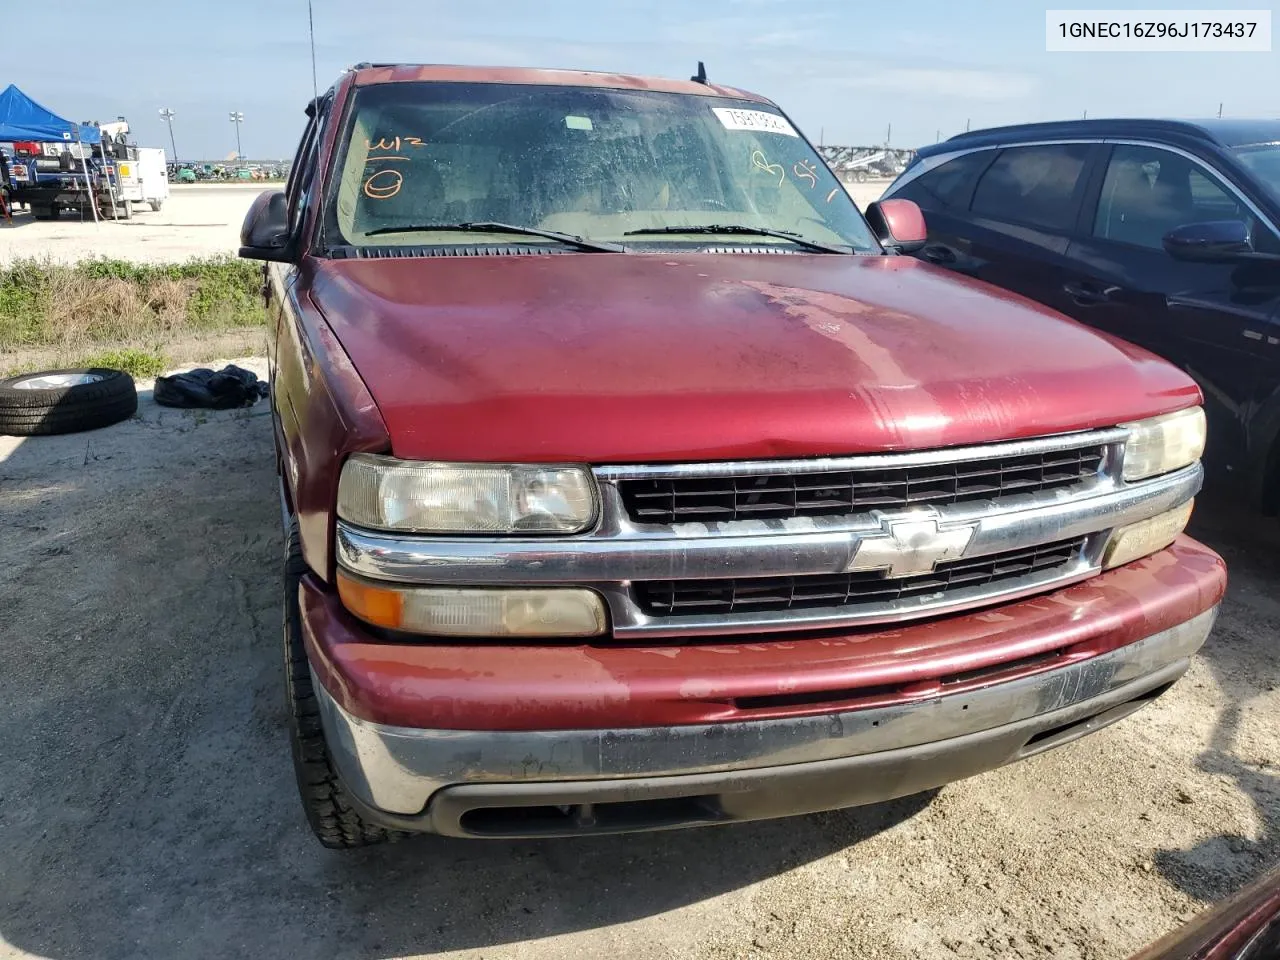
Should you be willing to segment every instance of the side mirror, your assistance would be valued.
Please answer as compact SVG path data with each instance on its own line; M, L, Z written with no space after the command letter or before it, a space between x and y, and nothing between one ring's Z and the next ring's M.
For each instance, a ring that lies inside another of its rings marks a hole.
M1166 233L1162 239L1163 248L1173 258L1181 261L1209 263L1223 263L1239 261L1254 252L1248 224L1238 220L1224 220L1192 223L1180 226Z
M866 218L881 243L902 253L911 253L923 247L927 240L927 230L923 214L915 202L904 199L889 199L871 203L866 210Z
M246 215L241 231L240 257L265 261L288 262L293 258L293 246L290 242L287 203L285 191L276 190L263 192L255 199Z

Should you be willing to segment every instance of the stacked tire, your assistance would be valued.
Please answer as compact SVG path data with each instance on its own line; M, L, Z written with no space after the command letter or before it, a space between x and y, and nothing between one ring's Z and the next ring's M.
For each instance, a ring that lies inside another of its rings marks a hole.
M133 379L123 371L106 368L85 368L43 371L0 380L0 434L16 436L50 435L78 432L107 426L132 417L137 409L137 394Z

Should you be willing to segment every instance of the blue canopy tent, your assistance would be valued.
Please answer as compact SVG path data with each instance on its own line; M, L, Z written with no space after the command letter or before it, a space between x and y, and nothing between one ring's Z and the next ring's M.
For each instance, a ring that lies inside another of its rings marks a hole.
M33 100L11 83L0 95L0 141L71 142L94 144L101 142L100 130L94 126L67 121ZM87 189L91 186L87 162L81 150L81 158ZM96 203L90 202L95 224L98 219Z
M31 99L11 83L0 95L0 141L65 142L99 143L101 138L98 128L65 120Z

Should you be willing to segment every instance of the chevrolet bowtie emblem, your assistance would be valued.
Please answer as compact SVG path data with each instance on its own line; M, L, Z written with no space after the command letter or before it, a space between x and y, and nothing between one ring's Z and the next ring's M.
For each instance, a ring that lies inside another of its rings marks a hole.
M940 526L936 518L892 520L886 517L882 522L882 532L866 534L860 541L847 570L853 572L884 570L887 576L896 578L931 573L940 562L958 559L964 555L976 529L976 524Z

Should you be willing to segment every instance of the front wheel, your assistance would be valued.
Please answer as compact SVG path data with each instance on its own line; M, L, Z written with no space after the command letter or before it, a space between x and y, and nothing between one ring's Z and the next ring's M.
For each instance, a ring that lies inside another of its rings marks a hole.
M302 553L296 520L291 519L286 534L284 573L284 661L291 747L298 790L311 829L324 847L339 849L362 847L401 838L404 834L387 830L364 820L353 806L336 773L323 729L308 659L302 639L298 590L301 579L308 569Z
M158 199L154 199L149 202L150 209L154 212L160 212L164 201Z

